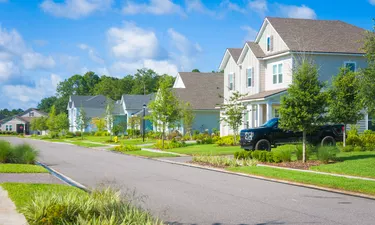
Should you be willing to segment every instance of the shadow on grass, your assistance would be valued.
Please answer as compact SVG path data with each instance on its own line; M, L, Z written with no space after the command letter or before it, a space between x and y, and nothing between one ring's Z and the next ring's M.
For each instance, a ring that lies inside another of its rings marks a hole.
M343 162L341 161L356 160L367 159L371 158L375 158L375 154L373 152L372 154L370 153L366 154L364 153L359 155L355 155L341 156L337 157L338 161L339 161Z

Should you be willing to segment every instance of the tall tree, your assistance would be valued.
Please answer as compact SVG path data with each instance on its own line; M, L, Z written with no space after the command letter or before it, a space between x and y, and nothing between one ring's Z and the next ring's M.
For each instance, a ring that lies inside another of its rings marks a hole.
M186 134L188 134L190 135L190 139L192 139L192 128L194 121L195 116L191 105L188 101L187 103L183 104L182 114L183 124L183 125L186 130Z
M107 96L112 99L118 100L121 99L121 95L123 94L121 87L120 88L121 84L120 79L114 77L102 76L101 81L95 86L94 90L94 94L98 95L102 95Z
M50 112L52 106L55 105L56 101L57 101L57 97L55 96L50 96L52 97L48 97L44 98L38 103L37 108L42 111L48 113Z
M150 69L139 69L135 75L134 76L134 82L132 90L132 94L149 94L154 92L157 91L157 81L159 77L157 73L154 71Z
M31 130L38 131L44 131L48 129L47 122L47 117L43 117L44 116L40 117L36 117L31 120Z
M192 72L195 72L200 73L200 70L198 69L193 69Z
M91 71L89 71L83 75L83 77L86 83L87 88L89 92L85 95L91 94L89 95L94 95L94 90L95 86L99 83L101 79L98 75Z
M289 130L296 132L303 132L303 162L306 162L306 134L314 131L324 120L323 114L327 111L325 111L327 104L327 93L321 91L324 85L318 78L318 71L315 65L311 64L306 60L302 60L301 65L299 65L293 75L293 82L289 87L287 95L282 97L280 111L280 127Z
M69 129L69 120L67 114L64 112L61 113L56 116L56 121L55 119L56 126L59 132L63 132L63 133Z
M361 111L363 107L359 92L360 89L359 84L359 80L356 73L351 71L346 68L341 68L339 74L333 78L332 86L329 91L329 96L328 100L329 106L328 114L331 122L344 123L343 146L346 147L346 124L355 124L364 117Z
M368 67L360 71L360 92L361 96L364 106L367 111L371 116L375 116L375 100L374 102L375 96L375 25L372 31L367 31L364 40L364 46L363 48L366 53L367 63L368 61Z
M76 122L77 128L77 129L81 131L81 138L83 141L83 134L85 130L88 126L89 124L90 118L87 117L87 114L84 108L82 106L79 108L79 112L75 122Z
M78 74L77 74L59 83L57 87L57 93L59 97L68 97L71 95L89 95L90 93L89 87L84 77Z
M57 132L58 130L58 128L56 122L56 109L54 105L51 108L48 119L47 120L47 126L49 130L49 131L53 132Z
M181 111L179 102L177 98L174 94L170 89L168 80L164 79L160 81L160 87L157 93L155 100L150 103L149 106L151 113L150 119L155 123L160 123L162 130L162 146L164 149L164 144L165 134L167 126L171 126L181 119Z
M222 111L222 115L221 120L223 122L231 129L232 129L233 133L234 144L238 143L237 142L237 138L240 126L243 124L243 114L246 108L240 100L245 96L241 94L237 91L231 95L229 99L225 99L225 103L221 106Z

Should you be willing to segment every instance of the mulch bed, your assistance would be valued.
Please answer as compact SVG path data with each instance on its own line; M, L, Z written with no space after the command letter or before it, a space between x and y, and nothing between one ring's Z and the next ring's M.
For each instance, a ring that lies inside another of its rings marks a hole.
M308 161L305 163L304 163L301 161L292 161L294 162L290 162L274 163L260 163L262 164L279 167L283 167L296 169L309 170L310 167L313 166L317 166L322 164L322 162L318 161Z

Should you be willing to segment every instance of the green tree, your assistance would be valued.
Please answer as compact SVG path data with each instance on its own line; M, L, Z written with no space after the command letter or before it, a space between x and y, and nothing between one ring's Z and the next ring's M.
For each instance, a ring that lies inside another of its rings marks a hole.
M107 127L110 133L110 140L112 140L113 130L114 118L113 113L115 105L115 103L112 99L108 98L107 99L106 110L105 110L107 125Z
M36 117L31 120L31 130L40 131L46 130L48 129L47 122L47 117L43 117L44 116L40 117Z
M141 118L137 116L133 115L129 118L129 124L131 128L132 131L131 132L132 137L134 137L134 133L135 134L137 129L136 128L140 127L141 122Z
M234 144L238 143L237 142L237 138L240 126L243 124L243 114L246 108L240 100L246 95L241 94L237 91L236 91L228 98L230 99L226 99L223 105L221 105L222 113L221 121L225 123L233 132Z
M56 126L58 130L58 132L63 132L63 133L69 129L69 120L67 114L63 112L64 113L59 113L56 117Z
M49 113L51 109L52 106L56 103L57 99L57 97L55 96L50 96L52 97L47 97L42 99L38 104L37 107L38 109L47 113Z
M372 31L367 31L365 35L364 41L364 45L363 50L367 53L365 54L368 63L368 67L361 70L360 73L360 93L363 104L370 116L375 116L375 100L374 102L375 96L375 25Z
M155 99L155 100L150 103L149 106L151 112L150 119L155 123L160 123L162 130L162 146L164 149L164 144L165 134L167 126L171 126L181 119L181 111L179 102L177 98L174 94L169 87L170 83L165 79L160 81L160 87Z
M184 104L183 103L182 116L184 128L186 129L186 134L188 134L190 135L190 139L192 139L192 128L194 121L195 117L191 104L188 102Z
M81 131L81 135L82 141L84 136L83 134L85 130L88 126L90 121L90 118L87 117L87 114L83 107L81 106L79 109L78 115L75 122L76 122L77 129Z
M159 78L158 74L154 71L150 69L138 69L136 74L134 74L134 81L132 89L132 94L149 94L155 92L157 89L157 82Z
M329 106L328 113L329 117L332 122L340 123L344 123L343 144L344 148L346 145L345 134L346 136L346 124L356 124L359 120L363 118L363 114L360 112L363 108L362 102L360 98L359 91L360 89L359 84L359 80L356 73L351 71L346 68L341 68L339 74L333 78L332 86L329 91L329 96L328 100Z
M195 72L200 73L200 70L198 69L193 69L192 72Z
M47 126L49 130L49 131L54 132L58 132L58 128L56 122L56 109L54 105L51 108L48 119L47 120Z
M102 117L94 117L96 118L92 118L91 123L96 126L96 127L99 132L103 132L105 130L106 124L106 119Z
M85 84L87 88L88 92L90 95L94 95L94 89L97 84L100 83L101 79L98 75L91 71L88 72L83 75L83 79L84 78L86 84Z
M59 83L57 87L57 93L59 97L68 97L71 95L86 95L90 93L89 87L84 77L78 74L77 74Z
M323 114L327 111L325 111L327 104L327 93L321 91L324 85L318 78L318 71L315 65L312 64L304 59L293 74L293 82L289 87L287 95L282 97L280 111L280 127L289 130L296 132L303 132L303 162L306 162L306 134L314 131L324 120Z
M118 100L120 99L122 94L122 90L120 87L121 84L120 79L113 77L103 76L101 79L100 83L97 84L94 89L94 94L99 95L103 95L108 97L112 99Z

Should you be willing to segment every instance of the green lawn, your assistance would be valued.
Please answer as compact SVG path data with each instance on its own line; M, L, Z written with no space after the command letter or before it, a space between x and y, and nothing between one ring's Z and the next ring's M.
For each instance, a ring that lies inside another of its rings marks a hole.
M44 168L43 167L38 165L22 164L0 164L0 173L47 173L48 171Z
M104 147L108 145L103 144L90 143L83 141L72 141L68 140L66 141L65 142L74 144L78 146L87 147Z
M355 179L351 179L340 177L336 177L328 175L314 174L305 172L291 171L283 169L270 168L253 166L254 167L244 167L228 168L229 171L238 172L260 176L265 177L272 178L294 182L299 183L314 185L323 187L336 189L354 192L367 194L375 196L375 182Z
M121 152L124 154L131 155L142 156L152 158L169 157L178 157L178 155L170 154L166 153L162 153L146 151L140 150L142 151L133 151Z
M338 158L341 162L334 163L311 167L310 169L317 171L349 175L366 177L375 178L375 172L374 168L375 164L375 152L350 152L344 153L345 152L337 154Z
M173 152L182 154L193 155L232 155L236 152L241 150L242 149L238 146L221 147L216 145L217 144L208 144L204 145L191 145L187 147L178 148L172 149L166 149L165 151Z
M76 192L77 195L84 195L87 193L75 187L66 185L50 184L34 184L14 183L4 183L0 184L4 189L8 191L8 195L15 204L18 210L24 206L27 202L31 201L35 194L44 193L52 193L50 194L57 193L66 194L70 192Z
M103 144L103 143L108 144L119 144L121 143L130 145L145 144L150 143L154 143L157 141L152 139L148 140L146 138L144 143L142 140L142 138L128 139L121 139L119 136L119 143L106 143L106 141L110 140L110 136L84 136L84 140L81 139L81 137L77 137L69 139L69 140L80 141L85 141L97 142Z

